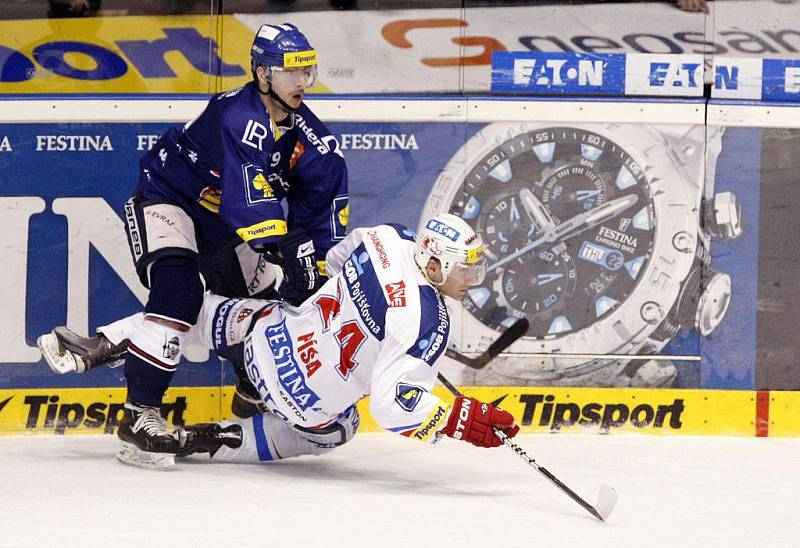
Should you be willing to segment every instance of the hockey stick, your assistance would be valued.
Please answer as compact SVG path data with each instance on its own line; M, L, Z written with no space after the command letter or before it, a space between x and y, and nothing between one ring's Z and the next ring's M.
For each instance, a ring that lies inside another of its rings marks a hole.
M493 359L526 333L529 327L529 321L525 318L519 319L507 329L481 354L475 358L471 358L449 348L445 350L445 354L449 357L474 369L480 369L484 367Z
M512 450L524 461L543 475L557 487L590 513L601 521L605 521L613 510L617 499L616 491L612 487L601 484L597 503L593 506L568 487L544 467L540 465L519 446L508 437L502 430L495 428L495 434L504 444ZM463 394L445 378L442 374L438 372L438 379L455 397Z

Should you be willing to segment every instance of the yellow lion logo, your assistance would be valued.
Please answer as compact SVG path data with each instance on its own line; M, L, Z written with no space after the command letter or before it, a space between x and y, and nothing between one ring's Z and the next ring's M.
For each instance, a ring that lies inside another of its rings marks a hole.
M274 192L272 188L262 173L259 173L253 178L252 183L254 188L259 191L262 191L264 198L274 198Z

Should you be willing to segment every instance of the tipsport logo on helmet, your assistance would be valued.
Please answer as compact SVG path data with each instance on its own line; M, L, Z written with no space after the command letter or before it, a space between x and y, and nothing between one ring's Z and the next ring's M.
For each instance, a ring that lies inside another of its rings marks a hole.
M317 54L315 50L310 50L308 51L284 53L284 59L283 66L287 68L302 67L313 66L317 64Z
M263 25L259 28L251 49L251 58L253 71L259 64L268 67L280 67L284 68L314 66L317 62L317 52L310 44L305 36L296 26L286 23L279 25Z
M435 219L431 219L426 223L426 228L449 239L454 242L457 241L461 234L454 228Z

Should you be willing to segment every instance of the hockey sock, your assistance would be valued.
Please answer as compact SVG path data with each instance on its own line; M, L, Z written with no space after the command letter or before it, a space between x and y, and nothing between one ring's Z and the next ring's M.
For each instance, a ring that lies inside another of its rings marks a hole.
M145 320L140 327L130 337L124 371L128 386L128 399L140 405L159 406L180 360L186 333L149 320Z

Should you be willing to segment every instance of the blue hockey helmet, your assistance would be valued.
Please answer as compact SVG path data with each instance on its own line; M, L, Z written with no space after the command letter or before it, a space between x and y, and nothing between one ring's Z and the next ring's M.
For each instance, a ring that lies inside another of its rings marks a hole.
M251 67L254 72L260 64L267 69L277 68L282 69L288 69L302 67L315 67L317 63L317 54L304 35L296 26L286 23L279 25L271 25L265 24L260 27L255 37L251 50Z

